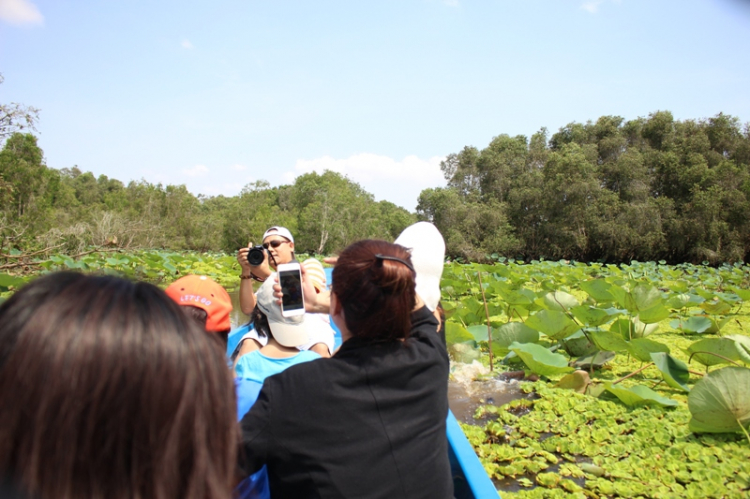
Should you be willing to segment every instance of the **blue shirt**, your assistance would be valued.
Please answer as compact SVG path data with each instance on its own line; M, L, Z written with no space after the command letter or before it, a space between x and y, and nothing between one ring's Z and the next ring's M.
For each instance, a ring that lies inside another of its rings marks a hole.
M258 349L242 356L238 361L235 370L235 375L240 378L255 381L262 384L265 379L270 376L281 372L293 365L314 360L321 358L320 355L312 351L301 351L297 354L290 357L280 358L273 358L262 354Z

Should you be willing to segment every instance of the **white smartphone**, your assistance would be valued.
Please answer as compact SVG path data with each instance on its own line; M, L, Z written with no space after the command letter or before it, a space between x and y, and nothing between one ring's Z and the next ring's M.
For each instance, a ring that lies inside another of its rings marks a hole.
M282 292L282 316L287 317L301 315L305 313L305 308L300 264L296 262L285 264L278 264L277 269L279 277L279 282Z

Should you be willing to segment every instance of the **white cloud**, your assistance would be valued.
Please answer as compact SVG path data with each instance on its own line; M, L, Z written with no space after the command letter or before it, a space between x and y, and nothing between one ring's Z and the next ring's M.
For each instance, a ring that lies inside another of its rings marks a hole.
M0 0L0 19L15 25L31 24L42 25L44 21L42 14L35 5L28 0Z
M387 200L411 210L415 208L420 192L427 188L443 186L445 182L439 164L445 158L437 156L427 159L422 159L414 155L409 155L399 161L389 157L368 153L361 153L345 159L338 159L328 156L310 160L298 159L292 172L287 172L284 176L285 181L291 183L297 176L312 172L322 173L327 169L346 176L351 180L358 183L367 191L373 194L377 200Z
M598 11L599 7L599 6L602 2L602 0L597 0L599 1L592 1L583 3L580 7L582 9L587 11L592 14L596 13Z
M193 177L203 176L211 171L204 165L199 164L190 169L186 169L182 170L182 173L188 176Z
M232 165L230 168L235 171L243 171L247 170L247 166L238 164L234 164L236 165Z
M443 0L444 5L451 7L458 7L459 5L459 1L457 0Z
M188 40L187 39L183 39L181 43L181 46L186 49L193 49L194 47L192 43Z

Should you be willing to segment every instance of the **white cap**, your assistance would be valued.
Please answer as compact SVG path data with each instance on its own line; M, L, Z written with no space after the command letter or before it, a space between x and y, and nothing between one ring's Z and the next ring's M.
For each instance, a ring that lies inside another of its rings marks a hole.
M285 238L294 244L294 239L291 233L287 228L278 226L273 226L266 231L263 236L261 240L261 244L268 236L274 235L278 235Z
M441 297L440 283L444 266L445 244L443 237L435 226L428 222L419 222L406 228L394 242L410 250L412 263L416 273L416 291L431 311L435 310Z
M271 274L265 281L258 290L256 295L258 307L266 315L273 337L282 345L288 347L295 347L309 343L309 336L306 327L304 315L300 315L288 317L284 317L280 306L277 302L277 298L274 295L275 274Z

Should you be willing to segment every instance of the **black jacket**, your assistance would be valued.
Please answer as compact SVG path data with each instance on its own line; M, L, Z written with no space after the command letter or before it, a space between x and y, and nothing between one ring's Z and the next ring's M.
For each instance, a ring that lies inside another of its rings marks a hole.
M331 359L322 359L297 365L266 379L258 400L241 422L243 442L240 459L243 472L249 474L267 464L272 498L451 498L453 494L446 437L448 360L447 354L436 331L437 322L426 307L412 314L412 333L407 341L372 342L356 338L349 339Z

